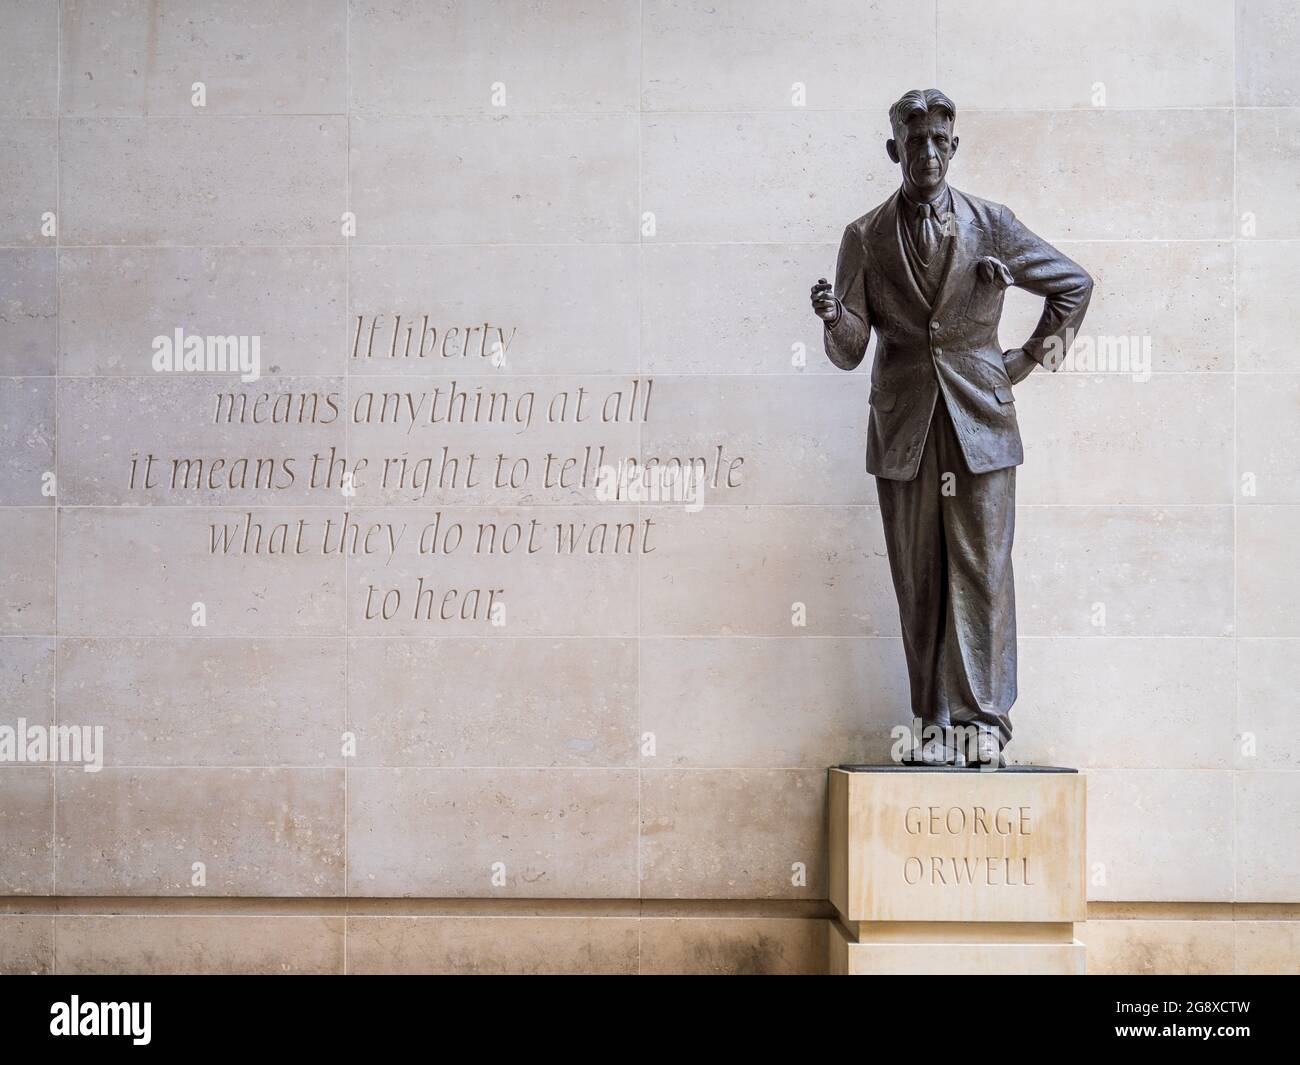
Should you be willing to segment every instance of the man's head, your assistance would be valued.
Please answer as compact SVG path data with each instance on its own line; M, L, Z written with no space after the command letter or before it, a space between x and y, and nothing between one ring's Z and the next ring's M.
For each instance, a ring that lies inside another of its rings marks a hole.
M889 110L892 136L885 146L891 160L900 164L905 189L913 198L929 199L945 182L949 163L957 148L959 139L953 132L956 114L954 105L949 98L937 89L907 91Z

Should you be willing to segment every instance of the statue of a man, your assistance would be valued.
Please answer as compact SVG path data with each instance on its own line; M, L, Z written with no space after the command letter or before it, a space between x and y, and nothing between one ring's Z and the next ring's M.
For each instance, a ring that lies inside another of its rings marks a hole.
M866 467L877 479L879 503L901 622L918 743L906 758L913 763L1003 765L1002 751L1012 735L1009 714L1017 694L1016 629L1011 555L1015 514L1015 467L1024 460L1012 389L1038 365L1056 369L1085 314L1093 287L1089 273L1023 226L1008 208L950 188L945 177L958 146L955 107L942 91L908 91L889 111L892 135L884 147L903 175L901 189L844 229L833 290L824 280L812 288L812 307L824 324L825 353L837 366L850 371L862 362L872 329L879 337L872 370ZM1013 284L1044 298L1044 309L1031 338L1021 347L1002 352L997 334L1005 288Z

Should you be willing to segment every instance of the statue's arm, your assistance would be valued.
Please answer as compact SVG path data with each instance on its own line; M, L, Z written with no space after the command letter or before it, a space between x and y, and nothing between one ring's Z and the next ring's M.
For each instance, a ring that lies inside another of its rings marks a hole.
M845 228L839 251L834 288L835 312L830 318L818 311L824 322L824 346L826 354L835 365L848 371L856 368L864 358L870 334L870 320L866 301L864 267L864 249L857 228L851 225Z
M1009 209L1003 207L1000 219L998 246L1000 257L1011 273L1015 285L1044 298L1044 309L1031 338L1020 348L1030 361L1025 374L1036 364L1051 370L1057 369L1084 318L1092 294L1093 280L1084 269L1020 223Z

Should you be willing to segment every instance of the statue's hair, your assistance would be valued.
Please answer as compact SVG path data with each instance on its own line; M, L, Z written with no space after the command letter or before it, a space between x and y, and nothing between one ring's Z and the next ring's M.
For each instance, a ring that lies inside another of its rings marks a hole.
M889 114L891 128L895 135L910 121L915 117L933 111L937 111L947 116L950 122L956 122L956 108L950 99L940 90L934 88L925 90L912 90L906 93L890 107Z

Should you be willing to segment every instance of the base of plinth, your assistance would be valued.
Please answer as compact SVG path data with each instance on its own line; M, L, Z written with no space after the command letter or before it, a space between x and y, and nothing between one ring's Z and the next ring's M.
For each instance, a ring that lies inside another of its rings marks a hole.
M953 924L949 932L930 933L931 925L912 934L906 925L895 929L875 923L869 930L861 924L857 935L837 919L829 921L829 972L833 975L1083 975L1085 964L1085 945L1072 938L1072 926L1051 925L1042 941L1014 931L1004 939L989 938L1008 928L971 922ZM1070 929L1067 940L1057 934L1060 928Z

